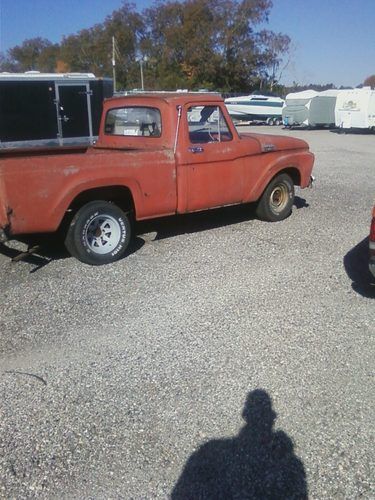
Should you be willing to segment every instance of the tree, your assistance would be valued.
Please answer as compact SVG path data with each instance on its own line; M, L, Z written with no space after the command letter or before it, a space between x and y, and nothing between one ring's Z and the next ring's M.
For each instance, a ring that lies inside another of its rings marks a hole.
M59 51L59 46L56 44L52 44L49 40L38 37L36 38L25 40L22 44L9 49L8 54L10 61L14 64L18 71L28 71L32 70L45 71L54 71Z
M126 88L140 87L140 59L142 63L145 87L150 89L205 88L227 92L249 92L263 83L272 88L280 78L290 55L290 38L286 35L264 30L258 33L257 26L267 21L272 4L272 0L160 0L140 14L132 3L125 2L101 23L64 38L59 46L41 38L27 40L20 46L15 47L8 52L8 57L0 61L0 67L5 68L11 66L21 70L93 72L97 76L112 76L112 37L116 39L116 74L119 84Z
M256 79L259 62L258 51L254 29L257 24L266 20L272 4L270 0L243 0L239 2L234 0L186 0L182 2L174 2L160 3L145 11L147 30L147 45L150 51L150 58L158 62L158 67L155 71L155 78L159 85L163 86L167 84L191 88L202 86L219 90L246 91L252 87Z
M261 48L260 51L260 59L263 70L262 74L264 79L267 80L271 91L272 92L275 85L281 78L284 70L286 69L290 62L290 48L291 40L288 35L285 35L281 33L276 33L266 30L264 30L259 33L258 37Z
M116 60L117 76L121 84L125 86L134 86L136 59L139 43L143 30L143 20L141 15L136 12L132 4L124 3L122 7L107 17L103 23L98 24L91 28L83 30L74 35L64 37L61 46L61 59L71 71L79 71L92 72L97 76L112 76L112 37L116 37L116 42L121 59Z
M370 86L371 88L375 88L375 75L370 75L372 76L367 77L364 82L363 85L364 86Z
M19 71L19 69L17 65L14 61L12 61L6 56L2 53L0 53L0 72L15 72Z

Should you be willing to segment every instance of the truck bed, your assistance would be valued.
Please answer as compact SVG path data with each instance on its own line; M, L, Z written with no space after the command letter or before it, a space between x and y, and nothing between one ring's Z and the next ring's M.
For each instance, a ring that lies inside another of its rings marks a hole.
M85 153L90 146L86 145L70 145L68 146L62 146L40 147L16 148L0 148L0 158L2 159L20 157L26 157L54 155L74 154L81 153Z

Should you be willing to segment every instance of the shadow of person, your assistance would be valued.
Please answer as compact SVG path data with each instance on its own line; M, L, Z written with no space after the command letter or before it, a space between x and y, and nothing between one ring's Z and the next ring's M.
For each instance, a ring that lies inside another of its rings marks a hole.
M369 270L369 237L366 237L349 251L344 257L343 261L346 272L352 283L352 289L359 294L367 298L375 298L375 280Z
M242 415L246 423L237 436L232 439L214 440L203 445L189 459L171 495L172 500L241 499L307 499L307 486L303 463L294 453L294 447L290 438L282 431L273 431L273 427L276 417L269 395L263 390L258 389L250 392L245 403Z

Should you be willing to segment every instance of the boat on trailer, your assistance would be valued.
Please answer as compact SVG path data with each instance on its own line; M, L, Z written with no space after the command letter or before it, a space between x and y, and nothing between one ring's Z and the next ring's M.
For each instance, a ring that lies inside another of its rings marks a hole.
M284 100L278 97L273 96L257 95L252 94L247 96L231 97L224 100L229 113L233 120L260 122L265 122L270 125L280 125L282 122L282 109L284 104Z

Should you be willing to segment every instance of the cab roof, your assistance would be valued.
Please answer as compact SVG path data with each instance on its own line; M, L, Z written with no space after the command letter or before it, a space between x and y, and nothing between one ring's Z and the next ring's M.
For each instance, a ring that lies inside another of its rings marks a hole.
M106 103L112 102L118 104L121 102L125 103L132 101L143 101L147 102L156 101L163 101L167 103L179 104L183 105L187 103L204 101L205 102L211 102L224 101L219 93L189 92L146 92L144 93L136 93L120 96L116 96L106 99Z

